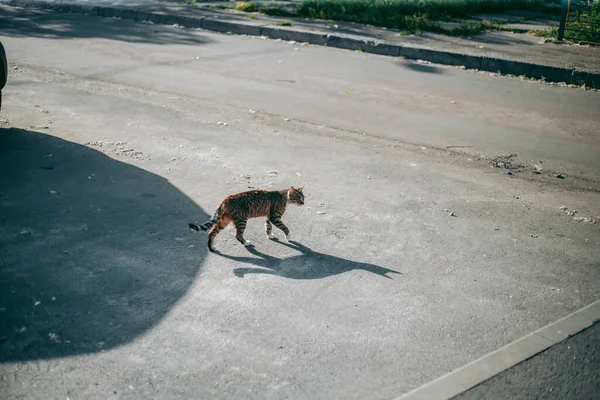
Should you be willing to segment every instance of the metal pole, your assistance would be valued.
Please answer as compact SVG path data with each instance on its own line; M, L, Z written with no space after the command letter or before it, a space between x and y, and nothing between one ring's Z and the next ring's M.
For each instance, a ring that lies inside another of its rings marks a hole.
M558 33L558 40L560 41L564 39L564 35L567 16L568 15L569 1L571 0L562 0L562 6L561 10L560 23Z

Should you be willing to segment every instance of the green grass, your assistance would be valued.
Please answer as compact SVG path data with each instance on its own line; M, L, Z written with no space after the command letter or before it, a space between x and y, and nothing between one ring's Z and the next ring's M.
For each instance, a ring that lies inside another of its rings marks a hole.
M289 11L288 9L282 8L275 6L263 6L260 11L265 14L267 15L281 17L296 17L299 15L294 11Z
M565 31L565 38L572 41L588 42L600 44L600 3L597 2L585 8L576 12L574 15L570 16Z
M298 14L310 18L327 19L354 22L399 29L409 28L413 25L420 25L414 18L419 17L428 20L437 20L444 17L466 17L476 13L505 11L509 9L531 9L542 5L552 0L302 0L298 8Z
M549 28L547 29L530 31L529 34L538 37L546 38L556 40L558 37L558 29L556 28Z
M491 28L486 21L483 22L475 21L472 22L468 22L460 24L459 26L448 31L444 33L448 33L457 36L465 36L475 34L487 29Z
M600 45L600 2L596 2L587 7L576 12L570 15L566 25L564 38L568 41L580 42L598 45ZM557 41L558 37L558 28L550 28L548 29L528 32L532 35Z
M257 3L249 2L237 2L235 6L234 7L235 10L243 12L258 12L259 10L259 6Z
M431 31L442 32L457 35L465 35L479 32L485 29L500 29L498 23L480 22L469 22L451 30L445 30L440 28L435 21L467 17L476 13L491 12L501 12L510 9L532 9L557 0L301 0L295 10L281 7L254 3L250 1L238 2L234 8L239 11L252 12L261 12L270 16L289 17L299 16L307 18L354 22L396 29L408 32Z
M192 4L196 4L201 5L206 2L225 2L229 0L157 0L160 1L174 3Z
M486 30L507 31L517 33L526 33L527 30L507 28L502 26L503 24L486 20L482 21L472 21L461 23L457 27L449 29L444 29L435 21L430 22L425 30L432 32L441 33L454 36L466 36L476 34Z

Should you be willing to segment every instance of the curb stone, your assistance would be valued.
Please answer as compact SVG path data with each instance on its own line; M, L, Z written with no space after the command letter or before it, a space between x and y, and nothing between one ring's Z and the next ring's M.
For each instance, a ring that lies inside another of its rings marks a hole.
M600 89L600 73L507 59L453 52L411 45L405 43L399 44L389 42L368 40L340 35L312 32L302 30L253 24L236 21L227 21L200 16L196 17L174 15L159 11L145 11L124 6L86 5L62 2L53 2L41 0L10 0L0 2L12 6L29 7L66 13L84 14L109 18L121 18L139 22L148 21L158 24L173 25L177 24L189 28L198 28L223 33L258 36L343 49L358 51L392 57L402 57L406 59L417 59L439 64L455 66L463 66L468 69L520 76L536 79L542 79L547 82L563 83L576 85L594 89Z
M261 27L257 25L253 25L234 22L225 21L214 19L206 18L201 19L201 28L207 30L225 33L256 36L261 36Z
M283 29L267 26L261 26L260 31L260 36L266 36L272 39L279 39L287 41L295 41L301 43L307 43L326 46L328 41L328 35L323 33L318 33L289 29Z
M598 300L550 324L487 354L482 357L448 373L396 398L395 400L450 400L487 380L508 370L512 367L536 356L540 353L589 328L600 321L600 300Z
M467 69L482 69L483 57L451 52L442 51L429 48L406 45L400 48L400 56L401 56L407 59L419 59L435 63L456 66L463 66Z
M156 24L169 25L174 25L176 24L192 28L200 28L202 24L203 17L197 18L184 17L180 17L169 14L162 12L151 12L147 14L147 18L143 21L148 21L152 22Z

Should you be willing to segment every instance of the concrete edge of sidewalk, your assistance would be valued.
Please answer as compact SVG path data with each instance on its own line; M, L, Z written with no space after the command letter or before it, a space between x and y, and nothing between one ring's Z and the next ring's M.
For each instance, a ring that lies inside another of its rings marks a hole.
M513 342L445 375L402 395L394 400L448 400L457 396L518 364L529 359L555 345L571 337L592 326L600 320L600 300L578 310L563 318Z
M178 15L132 8L127 6L87 5L63 2L51 2L43 0L9 0L2 3L13 6L30 7L67 13L85 14L103 17L128 19L140 22L147 21L158 24L176 24L190 28L197 28L224 33L259 36L350 50L356 50L386 56L428 61L434 63L455 66L463 66L468 69L521 76L534 79L542 79L548 82L563 83L600 89L600 73L583 71L575 69L527 62L447 51L403 43L399 44L382 41L374 41L355 37L315 32L294 28L274 27L236 21Z

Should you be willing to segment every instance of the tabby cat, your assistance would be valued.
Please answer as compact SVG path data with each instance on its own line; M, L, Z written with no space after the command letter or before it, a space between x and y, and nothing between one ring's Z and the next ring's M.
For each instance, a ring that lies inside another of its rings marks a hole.
M196 231L201 230L205 231L210 229L208 236L208 247L211 252L215 250L213 243L217 234L232 222L235 226L237 240L246 246L251 245L250 241L244 239L243 233L249 218L266 217L266 236L271 239L275 238L272 232L272 224L282 230L286 236L287 241L290 237L290 231L281 220L288 202L293 204L304 205L303 186L296 189L293 186L286 190L275 191L253 190L232 195L223 200L211 219L200 226L191 223L187 226Z

